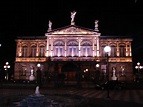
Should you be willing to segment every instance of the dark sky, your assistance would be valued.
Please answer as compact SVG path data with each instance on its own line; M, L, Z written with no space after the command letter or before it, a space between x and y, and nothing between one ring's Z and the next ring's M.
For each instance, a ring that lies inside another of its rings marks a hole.
M143 34L143 0L137 0L136 4L134 0L50 0L41 0L37 1L33 0L13 0L9 1L5 0L6 1L0 2L0 42L2 45L2 47L0 47L0 54L1 62L7 61L14 62L15 58L15 39L19 36L45 36L43 35L47 32L48 26L48 21L51 20L53 24L52 27L53 29L66 26L70 24L70 12L75 10L77 13L75 17L75 23L76 25L88 28L94 29L94 22L97 18L99 21L99 28L101 35L106 36L128 36L133 38L133 53L135 61L143 61L143 38L142 40Z

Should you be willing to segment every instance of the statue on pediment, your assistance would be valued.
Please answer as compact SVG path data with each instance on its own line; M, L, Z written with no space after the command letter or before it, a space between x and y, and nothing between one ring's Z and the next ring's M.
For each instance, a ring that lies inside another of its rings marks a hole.
M71 12L71 24L74 24L74 20L76 13L76 11L72 11L74 12Z
M98 22L100 21L96 20L95 21L95 31L99 32L97 31L99 31L98 28Z
M52 23L49 19L48 28L49 26L48 31L50 31L52 30Z

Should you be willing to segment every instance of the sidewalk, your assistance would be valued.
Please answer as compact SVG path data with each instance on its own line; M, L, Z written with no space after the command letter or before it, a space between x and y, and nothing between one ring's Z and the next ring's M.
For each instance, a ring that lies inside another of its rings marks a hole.
M65 87L70 88L68 87L75 88L86 88L93 89L97 88L95 84L92 82L86 81L82 81L80 84L81 87L78 86L76 82L71 82L73 81L69 82L65 82L65 84L55 83L54 81L50 81L52 82L43 83L42 88L61 88ZM0 88L20 88L18 87L25 88L34 88L36 86L36 82L32 81L34 82L26 81L18 82L14 82L10 81L12 82L0 82ZM143 89L143 82L129 82L125 83L121 83L119 86L119 89Z
M40 92L41 94L60 103L62 103L63 106L61 107L143 107L143 104L137 103L133 101L134 102L128 101L118 100L114 99L112 92L111 95L111 99L107 99L106 96L106 91L98 91L90 89L64 89L66 88L60 89L42 89L41 87ZM33 94L35 90L33 89L23 89L19 88L21 89L0 89L1 93L0 94L0 107L11 107L10 105L14 102L20 101L28 96ZM97 98L99 93L101 94L104 93L104 97L100 98ZM88 96L91 92L92 96L94 93L95 95L91 97L88 97ZM86 94L87 96L85 96ZM122 97L124 97L123 95Z
M66 105L69 105L70 103L70 106L63 106L66 107L108 107L123 107L127 106L132 107L142 107L143 105L143 90L140 89L140 84L134 83L132 84L128 84L128 89L118 90L112 90L110 93L111 99L108 99L106 98L107 92L106 90L97 90L94 88L89 88L90 85L89 84L83 88L80 89L76 87L64 87L54 88L52 84L51 85L50 87L44 86L40 88L40 92L44 95L50 97L50 98L63 103ZM35 90L36 84L34 83L28 83L30 84L24 83L4 83L0 85L0 89L1 93L0 94L0 98L1 104L0 102L0 107L9 107L5 105L7 105L10 104L15 101L19 101L29 95L33 94ZM136 86L131 86L133 85L138 85Z

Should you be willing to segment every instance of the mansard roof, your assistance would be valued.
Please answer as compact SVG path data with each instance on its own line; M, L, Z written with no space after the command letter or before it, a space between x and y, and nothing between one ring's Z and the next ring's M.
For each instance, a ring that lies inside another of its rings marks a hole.
M69 34L74 35L72 34L77 35L82 34L82 35L86 34L84 35L94 35L92 34L96 35L94 34L99 34L99 33L92 29L86 28L80 26L74 25L71 25L63 27L56 29L54 29L50 31L47 31L49 32L44 35L60 35L58 34L63 35L67 35L65 34L71 35Z
M111 35L113 36L109 35L111 36L107 35L102 35L101 37L100 35L100 39L128 39L132 40L134 39L130 36L117 36Z
M43 39L47 39L46 38L45 36L22 36L24 37L20 36L22 37L18 36L17 39L28 40Z

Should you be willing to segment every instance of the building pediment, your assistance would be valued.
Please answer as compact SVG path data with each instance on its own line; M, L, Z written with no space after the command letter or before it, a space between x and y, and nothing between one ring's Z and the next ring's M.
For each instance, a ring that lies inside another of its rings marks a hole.
M73 25L72 25L62 28L50 31L49 33L48 31L48 36L49 34L51 35L55 34L53 35L58 34L63 34L61 35L66 34L66 35L69 34L78 35L83 34L81 35L86 34L96 34L98 33L93 30L85 28L80 27Z

